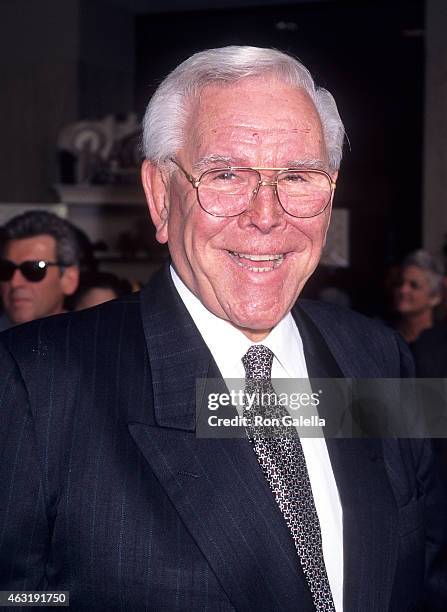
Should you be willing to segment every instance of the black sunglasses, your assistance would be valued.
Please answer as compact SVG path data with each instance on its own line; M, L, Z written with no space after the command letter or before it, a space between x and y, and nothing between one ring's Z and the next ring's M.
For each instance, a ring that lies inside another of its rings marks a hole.
M16 264L10 260L4 259L0 259L0 282L6 282L12 279L16 270L19 269L25 279L31 282L40 282L45 278L49 266L61 266L62 264L58 262L49 262L42 260L33 260L25 261L20 264Z

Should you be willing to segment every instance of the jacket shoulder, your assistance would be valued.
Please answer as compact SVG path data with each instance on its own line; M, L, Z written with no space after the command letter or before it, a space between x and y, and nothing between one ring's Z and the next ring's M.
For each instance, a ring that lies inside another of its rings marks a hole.
M69 364L72 371L77 370L76 365L82 361L88 362L93 355L99 353L110 354L118 343L122 346L121 339L124 334L128 338L137 338L143 336L140 312L139 295L132 295L117 299L86 310L57 315L37 320L8 329L0 334L0 343L5 346L20 368L25 379L28 373L34 380L40 368L48 368L49 363L55 368Z
M337 329L344 330L348 328L353 329L362 334L378 334L385 337L394 336L395 332L381 321L364 315L349 308L321 301L306 299L297 301L295 308L302 309L309 317L318 319L322 324L335 325Z
M352 377L405 377L413 375L414 371L413 359L408 347L396 331L388 327L378 320L367 317L350 309L324 302L303 299L298 301L294 308L296 314L299 318L301 312L313 322L331 349L339 363L345 371L349 371Z

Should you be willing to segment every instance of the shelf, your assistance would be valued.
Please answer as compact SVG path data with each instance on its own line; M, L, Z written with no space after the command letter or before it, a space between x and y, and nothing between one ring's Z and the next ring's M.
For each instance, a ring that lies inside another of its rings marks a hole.
M79 185L55 184L55 188L63 204L70 206L140 206L146 204L143 190L140 185Z

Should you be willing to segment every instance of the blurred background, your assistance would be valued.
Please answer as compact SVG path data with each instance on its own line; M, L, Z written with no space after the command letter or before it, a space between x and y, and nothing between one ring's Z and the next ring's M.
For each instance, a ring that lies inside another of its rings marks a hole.
M148 100L161 79L181 61L199 49L234 44L274 47L295 54L310 70L318 83L334 93L348 136L335 199L334 219L323 264L306 289L306 294L338 300L370 315L385 316L389 275L406 254L422 247L443 263L447 225L447 3L443 0L380 1L316 0L280 2L248 0L0 0L0 159L0 225L25 210L45 208L73 222L89 236L101 272L111 272L132 282L145 282L167 257L167 252L156 244L139 183L139 124Z

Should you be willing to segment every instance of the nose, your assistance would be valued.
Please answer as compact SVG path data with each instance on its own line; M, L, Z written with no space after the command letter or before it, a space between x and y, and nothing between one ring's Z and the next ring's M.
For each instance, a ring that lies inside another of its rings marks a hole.
M411 291L411 287L410 286L407 282L403 281L398 288L399 293L402 294L406 294L410 292Z
M21 286L26 283L28 282L22 274L20 269L16 268L10 281L8 281L9 285L14 288L17 287Z
M274 229L285 224L285 212L280 203L277 194L277 185L276 181L261 180L253 193L250 204L246 211L239 217L240 222L244 228L253 226L263 233L268 233Z

